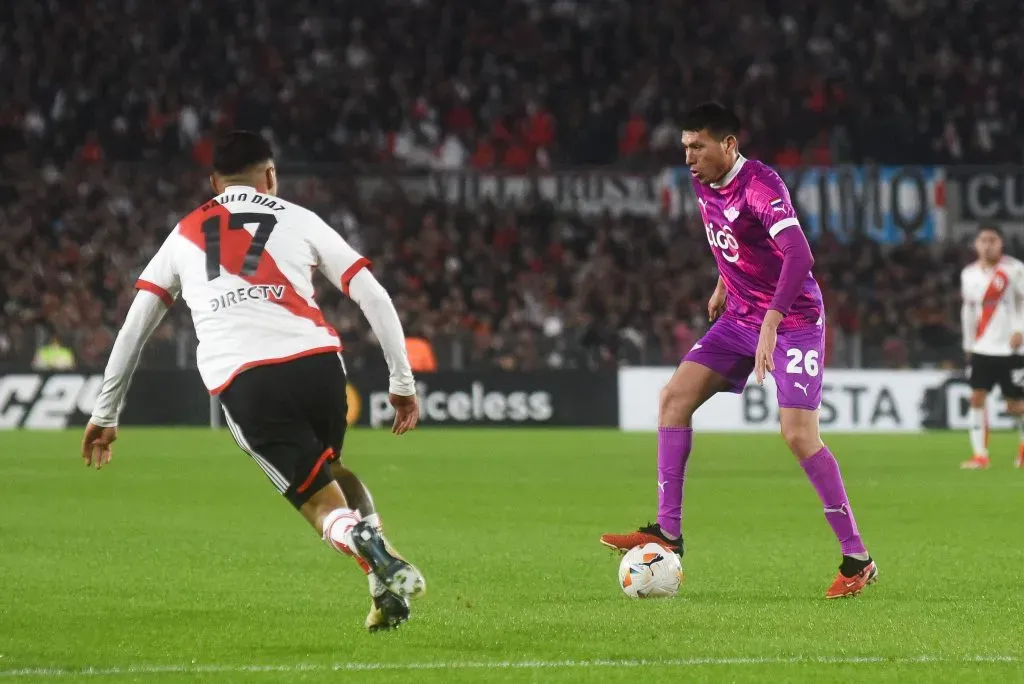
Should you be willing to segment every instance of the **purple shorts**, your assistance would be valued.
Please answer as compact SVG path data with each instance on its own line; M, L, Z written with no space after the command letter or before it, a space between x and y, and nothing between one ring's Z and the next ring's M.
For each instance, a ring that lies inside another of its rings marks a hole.
M778 332L774 358L775 370L771 373L776 383L779 407L809 409L817 409L821 403L823 362L825 343L825 327L821 324ZM690 350L683 359L707 367L721 375L730 383L729 392L741 393L754 367L754 358L759 337L759 329L742 325L730 318L720 318Z

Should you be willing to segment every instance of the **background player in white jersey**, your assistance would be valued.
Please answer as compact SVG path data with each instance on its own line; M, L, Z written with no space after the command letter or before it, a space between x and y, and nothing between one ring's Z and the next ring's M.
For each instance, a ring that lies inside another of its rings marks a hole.
M838 575L826 592L826 598L855 596L876 580L878 571L861 538L836 459L820 438L819 423L824 357L824 310L821 292L812 274L813 258L785 185L775 171L759 161L745 159L737 149L741 123L735 114L717 103L705 103L687 114L683 123L682 142L709 245L718 265L719 281L707 307L713 326L686 355L660 395L658 444L658 521L629 534L605 534L600 542L622 551L651 541L683 555L681 521L685 471L693 441L692 416L717 391L741 393L752 371L760 383L769 372L776 382L782 434L819 497L843 555Z
M1001 231L997 226L981 225L974 242L978 259L963 269L961 277L963 347L967 360L971 394L970 440L974 456L961 464L964 469L983 469L989 467L987 418L985 408L987 397L993 386L998 385L1006 402L1008 411L1017 418L1020 442L1015 461L1016 468L1024 468L1024 359L1021 355L1021 347L1024 342L1024 263L1003 253L1003 240Z
M86 464L100 468L109 462L119 417L141 349L179 293L190 307L198 339L197 364L209 393L220 397L233 438L332 548L355 557L369 578L373 604L365 625L371 630L394 627L409 617L408 597L421 593L425 585L422 575L394 551L383 537L372 497L358 477L339 463L347 416L346 381L339 336L326 322L313 298L313 271L318 270L361 307L381 345L390 373L390 399L396 411L393 432L399 435L415 427L419 416L414 380L406 354L404 333L389 295L366 268L369 262L313 212L277 197L277 176L269 144L256 134L240 131L225 136L216 147L211 182L216 196L180 221L140 276L135 297L108 360L103 387L83 438L82 455Z

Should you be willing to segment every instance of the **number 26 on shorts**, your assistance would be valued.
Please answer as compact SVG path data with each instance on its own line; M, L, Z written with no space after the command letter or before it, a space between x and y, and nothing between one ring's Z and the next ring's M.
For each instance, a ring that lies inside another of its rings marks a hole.
M818 355L818 350L810 350L805 353L796 348L791 348L786 351L789 362L786 367L786 373L802 375L805 374L811 377L815 377L819 374Z

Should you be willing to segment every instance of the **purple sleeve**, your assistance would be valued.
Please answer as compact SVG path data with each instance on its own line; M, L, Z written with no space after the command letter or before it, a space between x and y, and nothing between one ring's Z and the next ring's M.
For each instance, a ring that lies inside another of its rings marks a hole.
M764 169L748 183L745 191L747 206L773 239L787 228L799 225L799 220L788 189L780 177L771 169Z
M774 309L786 316L800 292L803 284L814 262L808 242L799 226L794 226L780 232L775 237L775 241L783 253L783 262L778 282L769 309Z

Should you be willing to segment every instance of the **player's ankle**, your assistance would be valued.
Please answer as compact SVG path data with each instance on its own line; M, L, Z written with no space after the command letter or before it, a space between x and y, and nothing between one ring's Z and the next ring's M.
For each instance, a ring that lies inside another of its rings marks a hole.
M857 575L870 565L871 560L867 553L853 555L845 554L844 553L840 567L840 573L845 577L853 577Z
M388 590L386 586L372 571L367 573L369 589L371 597L379 597Z

